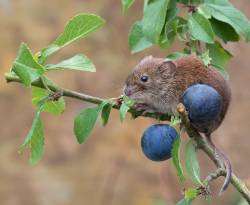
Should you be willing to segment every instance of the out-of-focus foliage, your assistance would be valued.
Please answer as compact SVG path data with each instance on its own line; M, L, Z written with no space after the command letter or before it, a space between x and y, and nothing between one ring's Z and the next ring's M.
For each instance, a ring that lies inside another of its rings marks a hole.
M145 1L142 20L135 23L132 28L129 35L129 41L131 52L133 53L141 51L153 45L158 45L163 48L169 48L173 43L175 38L178 37L178 40L185 43L184 52L190 54L197 54L204 60L205 64L211 63L205 60L207 59L212 58L212 65L220 71L227 78L228 76L225 69L225 66L232 56L230 54L217 40L215 43L215 39L224 42L234 41L239 41L241 35L247 43L250 39L250 23L246 16L232 5L228 0L222 0L214 1L215 0L190 1L184 0L180 1L156 0L154 1ZM189 10L188 14L185 18L178 16L180 10L177 3L183 3ZM200 43L207 43L207 48L210 52L201 49ZM205 52L207 58L203 58ZM220 62L217 58L223 59ZM196 45L200 40L199 46Z

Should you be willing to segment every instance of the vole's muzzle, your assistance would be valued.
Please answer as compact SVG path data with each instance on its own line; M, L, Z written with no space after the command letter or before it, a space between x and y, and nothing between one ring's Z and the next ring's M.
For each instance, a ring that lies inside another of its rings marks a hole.
M133 94L132 89L130 89L127 87L125 87L124 92L125 95L129 97L130 96Z

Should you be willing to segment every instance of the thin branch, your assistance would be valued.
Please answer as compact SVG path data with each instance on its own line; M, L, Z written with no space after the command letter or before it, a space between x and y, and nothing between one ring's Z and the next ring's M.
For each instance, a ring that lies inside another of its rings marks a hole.
M209 182L208 183L214 180L215 180L221 176L225 176L226 173L224 172L226 171L220 168L219 168L214 172L210 173L206 178L205 181Z
M51 91L56 92L61 92L63 96L65 96L81 100L92 103L97 104L103 103L104 99L87 95L82 93L77 92L66 89L64 89L55 85L48 84L44 85L45 84L43 80L39 79L31 83L32 87L33 86L47 89L48 87ZM8 73L4 75L7 83L14 82L22 83L22 81L16 76L15 76Z
M180 114L181 114L182 122L189 136L193 138L197 144L199 149L203 150L215 164L219 171L215 173L212 177L217 178L221 176L225 176L226 173L223 167L221 167L222 162L216 157L216 154L213 149L207 141L192 127L190 123L184 106L181 103L177 108ZM47 85L51 91L56 92L60 92L64 96L73 98L88 102L95 104L99 104L106 100L104 99L95 97L81 93L66 89L53 85ZM250 192L244 182L243 182L232 172L231 184L239 191L250 205ZM166 115L162 115L160 116L156 114L151 113L143 114L133 109L128 110L135 118L140 116L153 118L163 120L170 120L170 116ZM5 76L7 83L14 82L21 83L21 80L16 76L9 74L5 74ZM44 83L39 79L31 84L36 87L45 88ZM112 106L115 109L119 109L119 103Z

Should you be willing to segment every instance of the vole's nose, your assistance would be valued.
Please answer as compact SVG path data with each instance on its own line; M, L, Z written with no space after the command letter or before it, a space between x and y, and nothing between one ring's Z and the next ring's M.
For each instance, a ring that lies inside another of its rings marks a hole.
M128 88L130 87L125 87L124 90L124 94L127 96L131 96L132 94L132 89Z

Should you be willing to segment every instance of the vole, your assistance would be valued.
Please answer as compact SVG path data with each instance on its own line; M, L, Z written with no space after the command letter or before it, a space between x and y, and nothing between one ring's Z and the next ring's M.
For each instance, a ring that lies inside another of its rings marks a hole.
M214 88L222 96L222 107L218 119L207 125L205 134L203 130L196 130L200 133L204 133L207 138L222 161L227 172L225 180L220 193L224 191L229 186L232 171L230 162L224 154L220 150L216 148L211 139L211 133L220 126L227 112L231 99L231 93L230 88L227 82L219 72L212 68L205 66L203 62L198 57L193 55L189 55L173 60L161 58L157 58L150 56L144 58L133 70L126 80L124 90L124 94L135 100L137 109L144 112L164 114L175 115L177 114L177 107L185 90L192 85L197 84L205 84Z

